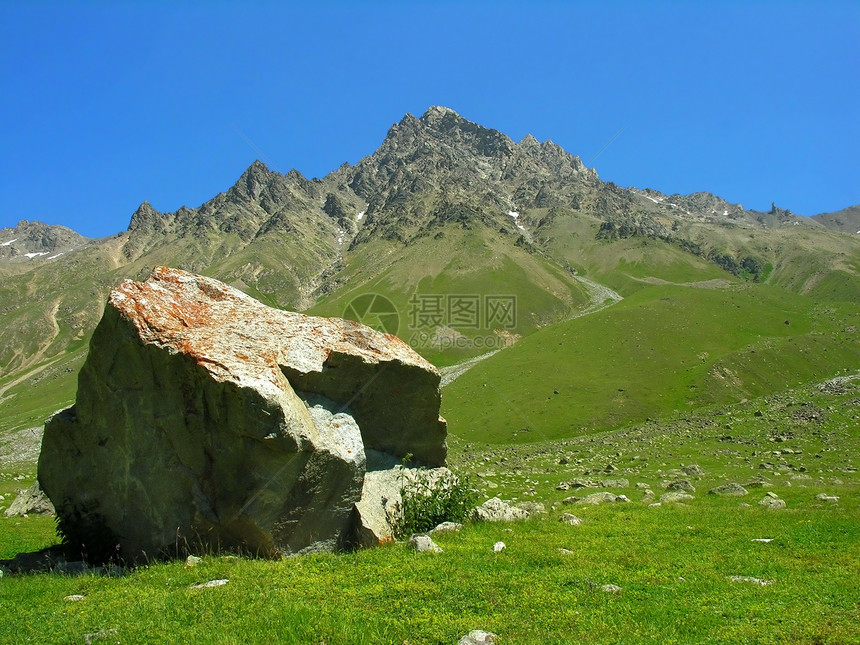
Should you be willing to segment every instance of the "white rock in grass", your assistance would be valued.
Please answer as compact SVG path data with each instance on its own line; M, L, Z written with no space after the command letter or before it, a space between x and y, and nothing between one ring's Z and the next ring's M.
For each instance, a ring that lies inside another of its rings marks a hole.
M457 645L492 645L496 643L497 634L480 630L472 630L466 635L460 638Z
M831 496L824 493L820 493L815 496L815 500L822 501L832 503L838 503L840 497L836 496Z
M761 579L753 577L747 576L730 576L729 579L733 582L746 582L754 584L761 586L767 586L773 584L773 581Z
M463 526L462 524L454 522L442 522L430 531L431 534L440 533L444 533L457 532L461 530Z
M500 541L496 542L493 546L493 552L495 553L499 553L507 548L504 542Z
M583 520L577 516L569 513L563 513L559 518L559 522L565 523L573 526L577 526L582 524Z
M227 579L215 579L204 583L196 584L191 586L192 589L200 589L217 587L222 586L227 584L229 580Z
M4 517L26 517L30 514L35 514L54 515L55 511L53 505L41 489L37 480L29 489L20 493L18 496L4 512Z
M605 584L601 586L601 591L609 593L617 594L621 592L621 588L619 586L612 584Z
M495 497L486 501L480 506L474 510L474 519L478 521L503 522L529 518L529 513L522 509L511 506L497 497Z
M441 553L442 549L428 536L424 535L413 535L408 542L409 547L420 553L426 552L433 553Z

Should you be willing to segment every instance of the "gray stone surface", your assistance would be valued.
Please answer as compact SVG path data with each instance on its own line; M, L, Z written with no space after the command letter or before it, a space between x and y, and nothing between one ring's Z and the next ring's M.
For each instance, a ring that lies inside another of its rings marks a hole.
M30 488L19 494L9 507L3 512L6 517L22 516L29 514L36 514L53 515L55 511L51 502L41 489L36 481Z
M126 557L156 557L198 542L214 548L238 548L261 556L335 549L349 543L365 479L365 447L401 456L409 453L433 465L445 462L445 422L439 416L439 372L400 340L349 321L313 317L272 309L215 280L159 266L145 283L126 281L113 290L80 375L76 405L47 422L39 463L39 483L57 507L61 526L74 544L85 545L90 554L119 546Z
M408 546L417 552L422 553L426 552L433 553L441 553L442 549L427 535L413 535L408 542Z
M559 518L559 522L565 523L573 526L577 526L582 524L583 520L579 517L575 515L568 513L563 513Z
M475 509L473 516L476 521L501 522L513 521L523 519L527 519L529 516L528 512L522 509L514 507L501 500L497 496L484 502L482 505Z
M838 503L840 497L836 496L832 496L825 493L820 493L815 496L816 501L822 501L832 503Z
M693 500L694 496L684 492L667 492L660 496L660 504L671 503L682 503Z
M497 634L480 630L473 630L459 639L457 645L492 645L496 643Z
M666 489L670 491L677 491L690 493L695 492L695 488L690 481L685 479L673 481L666 484Z
M775 493L769 492L759 501L759 505L763 506L767 508L776 509L783 509L787 507L785 501L778 497Z
M735 483L727 483L713 488L708 491L708 495L729 496L744 496L748 494L748 491L742 485Z
M442 522L429 532L432 534L430 535L438 533L449 533L458 532L464 528L462 524L454 522Z
M392 543L395 539L393 522L397 519L400 505L402 501L401 488L414 481L419 471L413 468L406 468L401 465L394 465L391 457L374 451L367 451L368 465L360 498L355 504L355 526L350 546L363 547L371 547ZM421 475L431 484L442 478L452 478L454 474L446 467L421 470Z
M583 498L577 500L575 503L579 505L597 505L605 503L612 503L629 501L625 496L621 495L621 496L608 492L598 492L590 494Z

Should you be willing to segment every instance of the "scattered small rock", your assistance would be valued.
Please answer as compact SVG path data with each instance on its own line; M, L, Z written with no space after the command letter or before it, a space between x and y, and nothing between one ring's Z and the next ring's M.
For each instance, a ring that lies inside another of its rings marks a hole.
M574 552L568 549L564 548L559 548L559 553L563 555L574 555Z
M736 483L728 483L715 487L708 491L709 495L727 496L731 497L744 496L748 494L747 489Z
M773 581L761 579L753 577L745 576L730 576L730 580L734 582L745 582L755 584L761 586L767 586L773 584Z
M825 493L820 493L815 496L815 500L822 501L832 503L838 503L840 497L836 496L832 496Z
M629 501L624 495L618 495L608 492L599 492L597 493L593 493L575 501L576 504L583 505L598 505L604 503L612 503L622 501Z
M617 594L621 592L621 588L619 586L612 584L605 584L601 586L601 591L609 593Z
M493 552L495 553L499 553L507 548L504 542L500 541L497 541L493 546Z
M667 492L660 496L660 503L683 503L695 499L694 496L684 492Z
M629 480L622 478L618 478L616 479L606 479L602 481L602 486L609 488L629 488Z
M522 509L514 507L504 502L496 496L486 501L480 506L474 510L473 514L475 521L504 522L529 518L529 513Z
M773 541L773 538L754 538L750 540L754 542L765 543L769 543Z
M577 479L570 480L567 484L570 488L592 488L597 487L597 483L594 481L586 479L581 479L577 478Z
M434 527L430 532L431 534L440 533L444 533L457 532L461 530L463 526L462 524L453 522L444 522Z
M466 635L460 638L457 645L494 645L496 642L497 635L493 633L480 630L472 630Z
M689 480L682 479L670 482L666 485L666 489L670 491L695 492L695 488Z
M192 589L197 589L212 588L222 586L227 584L229 580L227 579L217 579L202 583L196 584L191 586Z
M424 535L413 535L408 542L408 546L415 551L421 553L425 552L436 553L441 553L442 549L428 536Z
M769 492L759 501L759 505L769 508L774 509L782 509L786 508L786 504L784 500L780 499L775 493Z
M68 602L79 602L85 599L85 596L80 594L73 594L65 597L64 600Z
M559 517L559 522L566 523L573 526L577 526L582 524L583 520L575 515L568 513L564 513Z
M691 464L680 469L687 475L692 476L701 476L705 474L705 471L701 467L696 464Z
M521 502L516 505L516 507L527 512L529 516L546 513L546 510L544 504L537 502Z
M29 514L35 514L54 515L55 511L54 506L39 486L38 480L28 489L20 493L4 513L5 517L25 517Z
M90 645L96 640L100 640L111 639L118 635L118 629L105 629L92 633L84 634L84 641L85 645Z
M186 566L191 567L195 566L202 562L202 558L194 555L189 555L186 559Z

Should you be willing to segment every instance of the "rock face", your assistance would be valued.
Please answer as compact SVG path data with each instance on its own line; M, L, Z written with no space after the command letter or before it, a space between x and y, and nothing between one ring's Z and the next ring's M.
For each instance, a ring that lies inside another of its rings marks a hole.
M319 318L272 309L216 280L158 266L145 283L126 281L111 292L105 313L93 337L87 362L81 370L76 404L51 419L46 426L39 463L39 482L57 509L60 526L71 543L94 554L118 547L126 558L174 553L189 544L242 549L255 554L272 555L350 547L355 541L355 503L361 499L366 469L365 448L400 458L408 454L427 465L441 466L446 458L446 423L439 415L439 372L400 340L351 321Z

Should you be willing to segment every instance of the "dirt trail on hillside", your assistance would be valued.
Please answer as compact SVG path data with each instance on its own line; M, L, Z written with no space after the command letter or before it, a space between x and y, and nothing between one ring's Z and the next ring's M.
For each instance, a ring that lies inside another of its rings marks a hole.
M575 313L565 320L570 320L594 313L621 301L623 297L615 291L588 278L581 276L572 276L585 287L589 298L589 305L584 309ZM503 350L497 349L467 360L457 364L440 368L441 377L440 387L445 387L480 362Z

